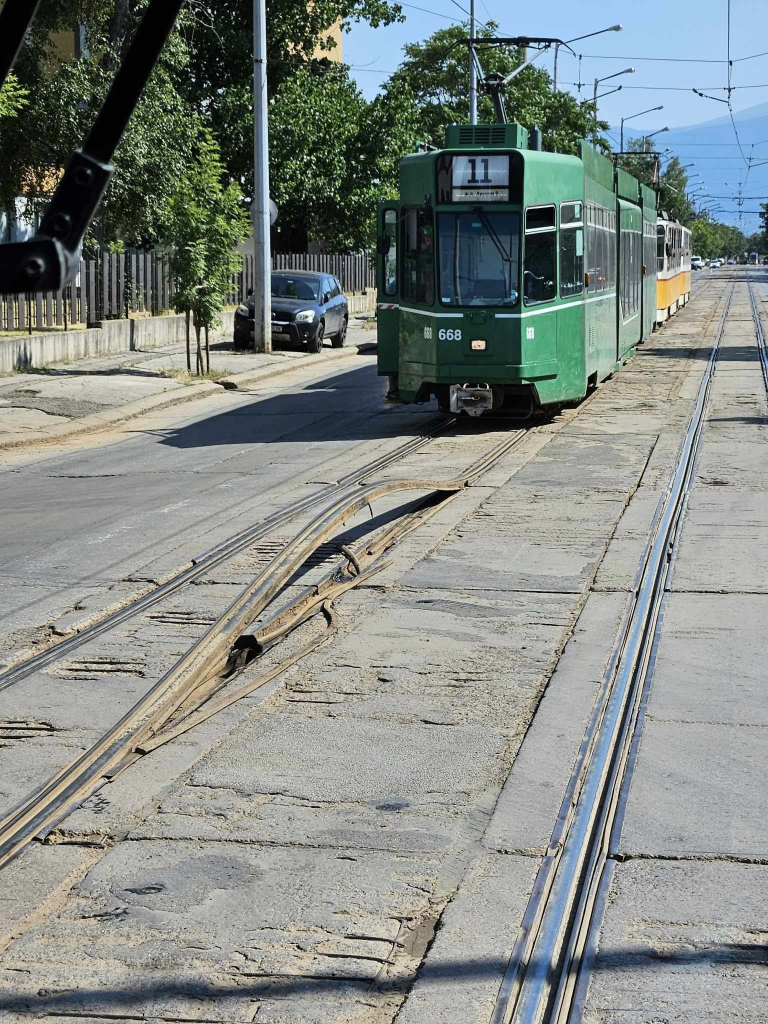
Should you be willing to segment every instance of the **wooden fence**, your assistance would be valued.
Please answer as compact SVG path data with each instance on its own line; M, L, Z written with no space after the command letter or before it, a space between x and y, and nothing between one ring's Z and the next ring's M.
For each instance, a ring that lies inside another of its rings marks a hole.
M149 251L129 251L123 254L103 252L99 260L82 260L76 278L60 292L9 296L0 294L0 330L40 330L92 324L103 320L124 318L132 314L159 315L172 310L175 291L167 254ZM300 253L296 254L273 254L273 270L306 270L336 275L346 293L360 292L375 286L375 270L368 254L341 255ZM241 272L232 277L227 303L234 306L244 300L253 284L253 256L245 255Z

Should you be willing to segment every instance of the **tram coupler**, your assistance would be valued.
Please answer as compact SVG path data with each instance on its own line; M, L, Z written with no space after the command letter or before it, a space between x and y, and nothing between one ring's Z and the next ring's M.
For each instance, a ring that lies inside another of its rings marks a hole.
M472 417L478 417L486 412L490 412L494 406L494 396L492 387L488 384L466 383L462 385L451 385L449 393L450 412L456 414L465 412Z

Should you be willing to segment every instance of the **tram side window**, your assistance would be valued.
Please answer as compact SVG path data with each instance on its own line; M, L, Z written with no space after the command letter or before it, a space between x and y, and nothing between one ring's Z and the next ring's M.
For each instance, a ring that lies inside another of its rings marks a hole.
M397 210L387 208L384 212L383 227L383 235L389 242L389 248L383 258L384 262L384 272L383 277L385 294L389 296L396 295L398 290L397 271Z
M657 273L662 274L664 269L665 247L665 229L663 225L657 225Z
M403 265L402 297L408 300L427 305L434 304L434 237L432 213L420 208L411 208L403 214L403 248L404 252Z
M609 281L609 291L615 291L616 287L617 256L616 241L616 213L612 211L609 215L609 271L608 275Z
M597 287L595 238L596 234L594 220L595 222L595 210L594 205L590 203L587 208L586 246L587 254L587 264L589 279L588 293L591 295L595 293Z
M583 204L579 202L561 204L560 229L560 297L567 297L579 294L584 290L584 249Z
M527 306L553 300L556 294L556 245L555 206L527 209L525 227L525 256L523 280L524 301Z

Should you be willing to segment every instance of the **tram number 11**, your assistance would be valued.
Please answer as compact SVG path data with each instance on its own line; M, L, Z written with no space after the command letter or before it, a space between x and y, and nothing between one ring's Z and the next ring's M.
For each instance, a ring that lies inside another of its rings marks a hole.
M470 168L470 175L467 180L467 184L491 184L492 180L489 176L489 158L481 158L479 162L482 165L483 177L478 179L477 174L477 166L478 160L475 158L468 158L467 162Z

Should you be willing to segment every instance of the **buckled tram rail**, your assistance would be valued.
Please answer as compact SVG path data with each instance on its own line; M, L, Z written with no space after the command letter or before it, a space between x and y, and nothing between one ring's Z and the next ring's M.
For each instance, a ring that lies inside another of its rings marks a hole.
M399 374L399 398L408 403L436 398L442 411L475 416L502 410L521 416L581 399L593 387L616 371L654 329L658 318L657 221L667 231L681 226L657 217L655 193L581 140L577 156L542 152L533 133L516 124L447 127L446 149L410 154L400 162L400 200L379 203L377 278L378 368L380 375ZM683 228L674 261L680 284L690 280L690 248ZM683 287L683 300L663 309L668 316L688 297Z

